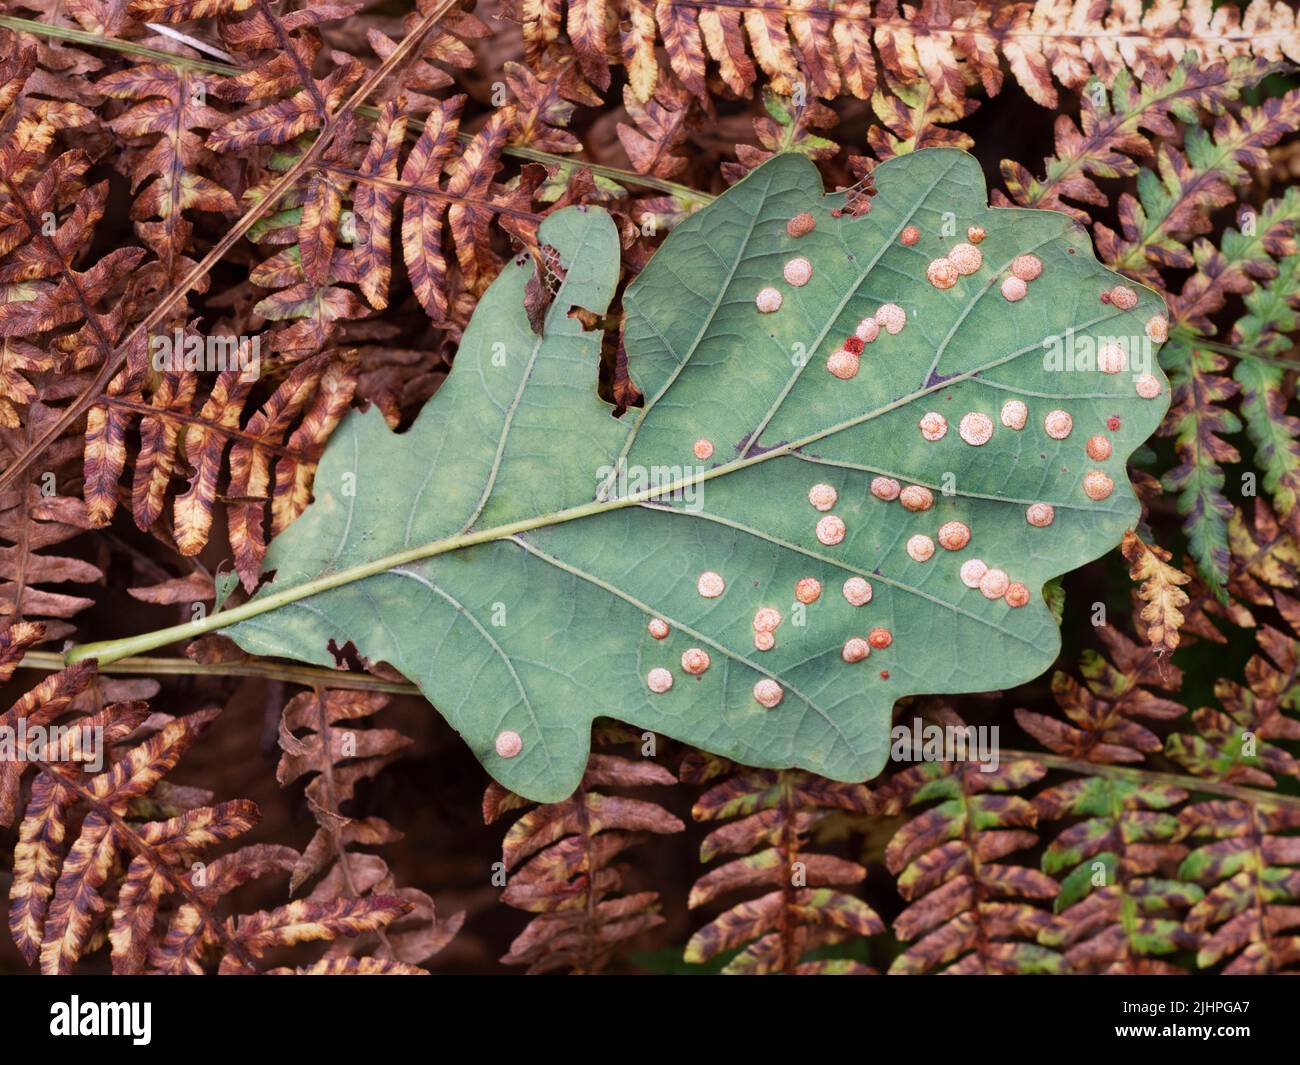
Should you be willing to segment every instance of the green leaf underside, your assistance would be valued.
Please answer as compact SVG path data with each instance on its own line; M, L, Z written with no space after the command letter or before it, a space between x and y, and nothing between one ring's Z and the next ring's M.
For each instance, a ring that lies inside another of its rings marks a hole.
M777 156L676 228L624 296L629 371L647 401L617 420L595 391L600 333L584 331L572 308L605 313L614 293L620 252L614 223L600 208L567 208L545 220L540 238L557 250L566 274L537 337L524 310L531 263L511 263L481 300L446 381L406 434L391 434L377 410L350 415L334 434L315 477L315 503L270 546L265 567L276 575L258 598L406 551L410 561L265 612L224 630L247 651L325 664L350 640L367 659L386 661L417 683L503 786L536 801L557 801L576 788L587 758L592 719L606 715L757 767L801 767L840 780L867 780L885 765L892 704L905 694L983 691L1025 682L1051 666L1060 634L1040 591L1046 581L1108 551L1138 516L1124 461L1157 427L1169 401L1166 381L1153 402L1137 397L1132 374L1044 368L1044 338L1065 335L1142 338L1145 321L1164 310L1156 294L1137 286L1139 305L1125 312L1098 298L1121 279L1097 263L1085 234L1063 213L989 207L979 164L960 150L927 148L880 165L868 215L832 217L844 194L823 195L818 170L801 155ZM857 377L840 381L825 366L859 321L890 301L906 309L907 327L866 346ZM926 282L926 265L963 239L970 224L986 228L982 268L944 292ZM977 557L1031 589L1031 603L1017 610L961 583L958 568ZM808 489L817 482L834 485L848 536L835 547L819 543ZM971 544L916 563L904 545L954 519L971 527ZM867 490L877 473L934 489L934 508L916 514ZM1013 257L1029 251L1045 263L1024 300L1009 304L999 291ZM888 628L894 643L851 665L840 656L846 638ZM962 442L957 423L968 410L989 414L996 431L983 447ZM756 651L752 621L762 605L783 612L772 651ZM1108 499L1094 503L1081 490L1083 474L1100 467L1117 485ZM797 253L813 262L813 279L802 289L784 283L782 265ZM806 576L820 580L822 593L797 625L794 584ZM1042 418L1056 407L1071 412L1075 428L1064 441L1047 436ZM855 609L840 592L851 575L872 583L872 602ZM773 710L757 703L752 686L763 677L779 681L785 696ZM1087 460L1083 445L1095 432L1111 436L1115 452L1105 463ZM1015 397L1030 408L1023 431L1002 427L998 412ZM917 423L931 409L949 419L947 436L927 443ZM679 658L690 647L707 650L712 665L699 677L684 673ZM715 599L697 594L697 577L707 569L723 575L727 590ZM1026 505L1051 502L1056 520L1046 529L1026 524ZM778 313L759 314L754 296L770 284L785 295ZM523 738L517 757L499 757L493 743L504 729ZM791 238L785 223L802 210L816 217L814 232ZM645 678L655 666L672 670L673 688L654 695ZM646 623L657 616L670 624L668 639L652 639ZM707 463L691 453L699 438L715 445ZM625 459L630 493L608 474ZM639 469L663 478L637 494ZM898 239L909 224L922 234L910 248ZM653 493L667 481L682 490L673 500Z

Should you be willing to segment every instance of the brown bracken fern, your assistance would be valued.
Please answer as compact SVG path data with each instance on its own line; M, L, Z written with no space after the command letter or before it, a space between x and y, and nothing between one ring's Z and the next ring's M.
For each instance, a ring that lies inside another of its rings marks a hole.
M563 968L578 974L602 971L623 943L660 924L654 891L626 891L627 868L614 860L649 834L681 833L684 824L655 802L604 792L610 788L624 789L672 785L673 774L651 760L594 752L580 787L568 800L532 807L512 824L502 843L502 868L509 878L501 897L508 905L537 914L514 940L503 962L513 965L527 965L534 974ZM532 805L493 782L483 798L483 818L490 825L508 812ZM619 726L599 731L595 740L602 744L641 744L641 737Z
M724 855L739 855L703 875L692 887L688 904L695 909L736 891L762 890L763 894L730 907L695 933L685 949L686 961L700 963L743 946L722 971L732 974L866 974L873 970L851 959L831 957L804 960L807 954L856 938L880 934L885 927L873 910L852 892L868 873L858 862L808 850L808 837L830 812L866 813L875 810L874 798L865 786L841 784L798 771L747 770L707 754L692 754L684 761L679 774L686 783L711 784L695 803L691 813L697 821L730 821L709 833L700 847L702 863Z

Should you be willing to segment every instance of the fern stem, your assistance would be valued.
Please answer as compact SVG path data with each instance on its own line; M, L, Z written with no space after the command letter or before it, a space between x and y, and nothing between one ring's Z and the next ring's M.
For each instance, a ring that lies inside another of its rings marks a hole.
M421 694L415 685L362 674L304 665L292 665L272 660L253 660L245 662L205 663L178 657L154 657L134 656L119 659L102 667L102 672L111 674L138 675L241 676L283 681L309 687L318 686L334 689L374 691L392 694ZM17 668L54 672L65 668L63 656L56 652L27 652Z
M69 27L56 26L18 17L0 16L0 26L11 30L60 39L116 51L157 62L227 77L235 77L244 72L239 67L210 60L196 59ZM712 194L701 192L682 184L629 170L575 159L523 146L506 145L502 150L505 155L561 168L568 172L587 168L592 174L623 185L652 189L681 198L688 208L705 205L715 198ZM357 113L372 119L378 117L380 111L368 105L356 108ZM417 133L425 128L422 121L410 120L407 131ZM463 143L471 143L473 134L460 133L457 138Z
M1300 361L1289 357L1271 355L1210 340L1189 329L1171 329L1171 337L1190 345L1199 347L1239 359L1260 362L1281 367L1285 369L1300 371Z
M51 25L34 20L10 16L0 16L0 27L23 33L70 41L94 47L101 47L175 66L228 76L239 72L233 67L224 63L187 57L138 44L134 42L112 38L71 27Z
M1089 776L1098 776L1132 781L1138 783L1172 786L1189 791L1215 794L1240 800L1249 804L1269 803L1300 808L1300 796L1241 786L1179 774L1081 760L1034 751L1003 749L1000 756L1005 759L1030 759L1052 768Z
M197 427L230 440L235 440L254 448L259 448L296 462L312 461L308 456L282 445L267 441L255 434L240 429L224 426L204 417L106 394L98 401L104 405L143 416Z

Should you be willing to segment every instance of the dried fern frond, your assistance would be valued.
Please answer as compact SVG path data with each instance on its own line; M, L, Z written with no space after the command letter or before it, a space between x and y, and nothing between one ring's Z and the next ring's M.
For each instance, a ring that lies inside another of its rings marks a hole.
M177 549L184 555L196 555L208 542L229 451L229 475L226 481L228 535L239 574L249 591L257 584L266 543L265 512L270 503L271 531L276 534L293 521L307 504L315 465L331 432L347 409L356 385L355 360L347 353L328 351L304 360L294 367L244 425L245 408L257 384L258 365L247 342L229 338L230 361L249 360L249 366L217 372L196 410L198 374L189 370L170 370L154 377L156 382L146 400L147 374L139 358L113 380L105 404L92 408L86 450L86 500L92 524L107 525L119 503L121 474L131 467L131 512L138 527L147 531L158 522L173 495L173 527ZM191 329L166 339L176 351L192 341L201 351L205 340ZM173 494L173 477L178 473L178 449L188 465L188 490ZM129 453L127 431L139 419L141 446L133 458ZM177 447L183 432L184 450Z
M935 971L956 974L1021 973L1058 973L1068 971L1062 955L1035 942L1039 934L1050 926L1051 913L1027 900L1055 899L1059 886L1050 876L1026 866L999 863L998 859L1037 843L1035 805L1015 793L1042 777L1047 770L1033 759L1017 759L992 768L971 762L930 761L910 766L891 777L877 794L892 807L903 808L941 800L912 817L889 841L884 855L888 870L896 876L899 893L911 904L894 920L894 933L909 946L890 964L890 974L918 974ZM963 727L956 714L940 714L945 726Z
M1212 212L1237 200L1238 190L1250 184L1251 172L1269 167L1266 149L1300 127L1300 89L1283 96L1269 98L1258 106L1243 107L1237 115L1227 111L1216 119L1212 133L1193 125L1187 130L1182 150L1163 143L1156 154L1156 169L1143 169L1137 184L1138 196L1122 193L1118 204L1122 237L1100 222L1092 227L1099 257L1112 267L1145 282L1159 284L1158 268L1191 269L1195 259L1187 247L1192 239L1212 230Z
M577 973L600 972L626 941L662 923L655 891L625 892L627 867L614 861L621 853L645 839L648 833L671 834L685 830L681 821L651 801L605 793L605 789L663 786L676 783L672 773L646 758L634 759L606 753L592 753L583 780L573 795L562 802L536 806L513 822L502 843L502 860L510 878L500 898L509 905L536 914L502 960L505 964L526 965L531 974L565 968ZM490 824L508 812L532 805L492 782L483 799L484 822ZM595 744L642 743L640 736L622 727L599 727L592 733Z
M1015 710L1016 722L1049 750L1079 760L1103 763L1142 762L1146 754L1163 749L1160 738L1133 718L1145 718L1158 721L1176 719L1185 712L1182 704L1151 692L1150 688L1175 693L1183 683L1181 670L1158 657L1151 648L1135 643L1113 626L1103 625L1095 630L1110 654L1108 658L1089 648L1079 656L1083 685L1062 670L1052 674L1052 694L1068 721L1023 709Z
M468 12L454 10L442 18L437 29L426 37L409 63L382 90L381 99L388 100L405 96L413 108L426 111L438 102L426 94L455 85L455 77L442 68L446 66L457 72L474 68L476 58L472 43L489 37L492 31L488 24ZM366 38L375 54L381 61L388 58L396 47L395 41L375 27L366 30ZM420 17L412 12L403 19L403 29L409 34Z
M1253 529L1246 521L1243 512L1237 511L1229 527L1232 556L1232 575L1230 587L1232 595L1247 603L1266 606L1272 603L1273 589L1291 590L1300 587L1300 547L1291 531L1279 523L1265 500L1257 498L1254 509Z
M308 801L321 826L294 877L295 888L325 867L320 859L330 830L342 830L350 820L340 811L343 804L353 800L357 783L374 777L410 744L410 739L396 730L348 727L348 723L360 721L375 714L389 702L386 695L339 689L300 693L287 704L280 720L279 741L283 753L276 771L277 780L283 787L310 775L306 790Z
M326 352L300 362L248 422L241 437L231 447L229 495L249 501L231 505L228 513L229 537L237 569L245 588L251 591L258 583L266 544L265 511L269 500L271 518L270 531L273 536L287 528L306 508L317 463L332 432L347 411L356 387L356 365L351 355ZM280 445L274 452L268 445Z
M17 621L0 628L0 683L7 682L21 663L26 651L43 640L46 634L46 626L38 622Z
M43 973L66 973L93 944L92 938L108 914L106 894L120 856L131 855L126 883L121 888L136 925L115 921L114 962L118 971L136 971L145 949L141 940L152 926L157 899L177 877L172 868L212 843L245 832L257 819L256 807L246 802L199 808L167 821L134 826L128 822L131 801L146 796L216 716L213 710L174 720L125 753L102 772L91 774L64 763L72 753L125 738L144 721L148 710L141 704L118 704L91 718L79 720L68 740L68 750L41 762L23 818L15 851L9 922L16 945L30 964L39 959ZM52 720L57 703L43 698L23 718L30 730L33 719ZM79 830L68 823L79 807L83 815Z
M284 200L284 207L251 235L260 242L291 245L260 264L250 276L255 285L280 290L258 302L254 311L267 319L291 323L272 338L271 347L304 356L333 341L343 323L388 306L393 275L392 228L395 213L401 212L401 245L407 277L421 306L437 325L463 325L476 298L499 272L501 259L492 247L490 223L499 211L510 209L493 180L518 112L511 106L497 111L465 146L457 138L465 95L434 102L416 141L401 162L401 150L410 120L405 99L386 102L374 123L366 152L354 160L351 145L341 138L321 169ZM458 270L453 276L447 252L453 251ZM365 298L365 304L346 286L355 286ZM262 192L256 187L247 195L255 200Z
M660 85L653 97L645 101L639 101L629 85L624 88L624 105L632 124L620 122L616 128L619 139L638 173L671 179L686 168L686 158L672 154L680 147L687 133L693 107L689 95L679 86L667 82Z
M1229 578L1228 526L1234 509L1223 492L1226 478L1222 465L1240 462L1240 451L1222 437L1240 432L1244 424L1236 413L1224 406L1243 386L1222 372L1229 366L1224 354L1176 332L1160 354L1171 379L1174 400L1161 433L1174 437L1181 462L1162 478L1167 489L1178 492L1177 504L1199 572L1213 590L1221 590ZM1246 232L1228 229L1217 250L1206 241L1197 241L1192 252L1196 271L1170 301L1173 324L1210 336L1216 331L1210 318L1233 294L1251 294L1259 279L1278 277L1278 260L1285 261L1296 252L1295 227L1300 220L1300 190L1291 187L1282 198L1268 202L1256 218L1251 218ZM1263 428L1259 403L1267 403L1268 379L1253 371L1242 371L1248 386L1258 391L1250 399L1250 415L1256 431L1267 444L1277 431ZM1277 465L1276 489L1285 490L1286 455L1275 451L1268 459Z
M384 858L358 849L401 841L403 835L382 817L355 817L342 809L354 800L356 785L377 775L410 745L409 737L389 728L357 727L387 704L387 696L356 691L328 690L301 693L285 705L280 724L281 757L276 776L283 786L309 777L305 795L319 827L291 870L290 893L319 877L307 900L316 905L334 904L338 900L377 896L399 899L408 905L408 912L388 927L337 942L326 953L327 960L372 951L380 957L416 965L441 950L458 932L465 918L463 913L439 920L431 896L414 888L398 888Z
M0 425L3 466L31 449L31 442L60 416L52 405L85 385L81 373L106 361L126 327L145 280L133 274L146 253L140 248L122 247L97 256L92 248L108 197L107 181L87 186L83 179L93 161L81 148L52 154L54 133L64 127L90 124L92 115L74 118L67 110L42 106L37 95L49 89L35 65L35 49L24 49L0 68L0 302ZM86 605L82 597L32 587L49 582L98 580L99 568L81 560L38 553L41 548L62 542L97 522L94 512L70 498L65 470L80 439L50 439L36 483L16 482L0 493L0 534L7 542L0 550L0 615L67 618ZM94 449L115 427L101 418L88 424L86 448ZM50 638L68 634L70 625L49 628Z
M261 106L231 118L209 134L206 141L207 148L216 153L239 152L255 146L287 144L309 130L318 130L324 126L327 115L335 113L350 91L363 76L363 68L355 61L335 69L322 79L309 78L306 85L288 99ZM237 95L233 88L219 86L213 91L220 95ZM261 92L255 89L246 94L261 97ZM265 70L258 70L259 76L265 76ZM245 95L241 85L238 95Z
M1130 564L1130 578L1139 584L1138 595L1144 604L1139 613L1139 620L1146 624L1146 639L1158 653L1171 653L1179 646L1181 629L1186 619L1180 609L1187 606L1189 597L1182 587L1190 582L1191 578L1169 562L1172 554L1157 545L1148 545L1131 530L1125 533L1120 552Z
M1060 0L980 5L931 0L909 5L894 0L779 3L775 0L734 3L723 0L555 0L547 3L519 0L516 15L522 21L526 53L534 61L563 49L573 53L587 78L601 87L608 85L610 63L624 62L634 91L642 101L652 96L660 73L655 48L661 42L673 73L690 92L705 99L712 62L722 83L734 94L747 95L761 71L774 91L788 96L800 84L810 94L828 99L849 94L867 101L880 81L908 85L924 79L938 88L942 101L953 106L976 84L992 96L1001 90L1006 70L1034 100L1046 107L1058 106L1056 82L1077 91L1093 76L1107 83L1127 69L1140 78L1172 66L1193 50L1207 63L1239 56L1300 61L1300 43L1294 11L1280 0L1254 0L1242 14L1234 6L1214 9L1198 0L1160 0L1145 7L1117 0ZM606 30L607 22L620 25L620 52Z
M305 943L329 942L335 947L342 941L377 932L410 911L410 904L391 896L377 895L319 903L301 898L276 908L222 919L214 915L223 897L252 878L284 872L298 856L289 848L254 844L220 857L188 877L186 898L172 913L163 938L148 953L148 971L155 974L203 974L215 960L219 974L249 974L258 972L265 953ZM357 973L396 974L421 974L425 971L397 960L362 957L324 957L302 967L279 967L265 971L271 974L298 972L326 975Z
M1257 282L1277 276L1277 262L1295 253L1295 227L1300 221L1300 189L1290 186L1281 197L1268 201L1257 211L1241 215L1242 229L1230 227L1224 230L1217 246L1202 238L1192 243L1195 272L1185 280L1180 290L1169 295L1171 327L1182 326L1204 336L1217 335L1212 317L1232 296L1250 293ZM1176 333L1162 355L1181 340Z
M95 564L72 556L47 553L47 549L69 540L91 527L85 504L80 499L48 493L37 483L0 492L0 623L27 618L68 619L92 604L94 600L65 588L49 588L45 585L88 584L101 580L102 572ZM50 623L44 631L47 639L60 639L74 631L74 626L61 622ZM53 476L43 479L47 486L58 482Z
M17 737L24 731L48 728L71 710L75 700L90 688L94 670L79 665L46 677L0 716L0 725L8 736ZM11 748L0 753L0 825L11 825L20 811L22 802L21 789L22 777L35 766L17 747L16 741ZM21 621L4 632L6 670L11 674L26 650L45 637L46 626Z
M91 247L95 226L103 216L108 189L106 181L88 187L80 180L92 164L86 153L77 148L50 158L48 152L57 130L89 124L94 116L84 108L70 109L32 101L44 88L35 77L35 49L24 49L0 68L0 277L8 296L0 305L0 337L27 340L27 347L17 346L18 354L51 347L61 354L55 365L69 373L104 362L122 332L129 302L122 293L145 252L138 248L115 248L82 269L72 265ZM10 396L20 398L21 388Z
M762 148L747 144L736 144L737 163L722 163L723 178L732 184L774 155L785 152L798 152L816 160L830 158L839 152L839 145L816 131L831 129L838 121L838 116L831 109L815 100L797 103L793 98L765 89L763 95L765 115L754 120L755 136Z
M1100 80L1090 82L1080 94L1080 115L1078 125L1067 115L1058 115L1055 125L1055 155L1045 160L1043 179L1036 178L1016 160L1004 159L1000 165L1009 194L993 190L993 203L1064 210L1087 225L1091 220L1087 210L1075 204L1106 207L1110 199L1094 179L1136 177L1140 163L1153 159L1152 137L1173 138L1178 134L1177 121L1197 125L1202 114L1219 115L1228 104L1269 76L1284 69L1283 64L1243 57L1212 63L1189 55L1167 72L1156 67L1140 80L1125 69L1119 71L1108 89Z
M325 901L302 900L240 918L221 918L214 907L221 896L252 877L290 869L299 856L288 848L248 847L206 863L200 860L209 848L245 833L261 819L256 804L243 800L207 805L209 795L196 789L166 788L163 778L219 713L215 708L176 718L150 714L145 702L114 703L55 728L94 682L94 670L75 667L48 677L0 718L6 735L23 737L0 763L0 812L7 822L18 807L24 769L36 771L18 831L8 918L13 939L24 957L47 973L69 973L81 958L108 943L115 973L200 972L215 959L221 972L252 972L267 949L371 932L410 912L411 904L394 896L372 894L363 899Z
M1226 975L1300 972L1300 905L1300 848L1295 834L1283 834L1300 828L1300 810L1293 806L1259 802L1213 800L1187 806L1179 815L1185 835L1193 841L1210 840L1188 854L1179 871L1180 878L1204 885L1206 894L1188 913L1184 927L1199 938L1197 964L1204 968L1228 962L1221 971Z
M1258 787L1275 787L1277 775L1300 777L1300 762L1278 742L1300 741L1300 718L1289 712L1296 705L1297 673L1300 669L1300 602L1279 591L1273 593L1274 605L1291 631L1285 632L1265 623L1256 629L1258 651L1246 664L1243 683L1223 677L1215 683L1215 695L1224 709L1201 707L1190 715L1197 734L1176 733L1168 737L1165 748L1169 756L1197 776Z
M872 94L872 108L880 123L868 128L867 139L877 161L881 161L923 148L944 146L968 149L974 146L974 141L968 134L945 128L945 124L956 122L971 115L978 107L977 100L965 99L955 102L943 100L927 81L914 84L896 86L891 94L878 90ZM854 166L855 159L851 158L850 165L860 178L868 167L861 164Z
M1177 879L1177 868L1187 849L1177 842L1182 827L1176 814L1169 812L1187 799L1187 792L1173 786L1096 776L1079 778L1043 790L1032 800L1041 820L1054 822L1070 816L1082 818L1060 832L1044 851L1041 868L1048 874L1063 874L1052 920L1039 934L1039 943L1062 949L1072 972L1125 974L1181 972L1178 967L1156 957L1195 947L1195 938L1184 930L1182 922L1187 909L1201 899L1201 889Z
M134 191L143 187L131 211L139 238L158 255L157 263L142 270L153 287L162 290L176 283L195 263L186 256L194 228L183 212L193 210L233 214L238 206L230 192L198 170L204 146L198 129L210 130L225 123L227 116L207 105L207 86L203 77L179 67L153 63L144 63L106 75L95 87L110 97L134 101L134 106L108 124L115 133L127 138L153 138L148 148L127 157Z
M1241 390L1241 416L1255 450L1255 460L1263 475L1263 485L1282 521L1300 521L1296 508L1300 495L1300 419L1288 413L1287 368L1267 359L1287 353L1294 343L1290 337L1300 324L1300 256L1292 255L1279 262L1277 275L1245 295L1246 313L1234 324L1229 341L1249 356L1239 359L1232 375Z
M884 924L870 906L849 892L866 877L867 869L856 862L807 850L808 835L835 810L864 815L877 807L865 785L840 783L805 772L749 769L694 751L683 762L679 776L687 783L703 783L724 777L701 795L691 811L695 821L730 821L709 833L700 847L702 863L722 855L741 855L704 874L692 887L688 905L695 909L733 891L760 889L766 893L736 904L694 933L685 950L685 961L696 964L743 947L722 971L728 974L868 974L874 970L852 959L829 957L805 960L808 953L884 932Z

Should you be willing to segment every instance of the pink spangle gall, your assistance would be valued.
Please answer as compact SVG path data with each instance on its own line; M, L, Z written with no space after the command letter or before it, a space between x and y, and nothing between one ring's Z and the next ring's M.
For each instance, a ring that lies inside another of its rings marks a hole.
M909 225L904 228L900 235L900 242L906 246L913 246L918 242L920 235L919 229L915 226Z
M913 512L921 512L930 509L933 505L933 493L927 488L921 486L911 485L900 491L899 501L906 510Z
M888 628L879 627L871 630L868 636L868 641L871 647L875 649L880 650L887 648L892 644L893 640L892 634Z
M786 282L794 287L802 287L807 284L811 277L813 270L811 262L803 257L796 257L786 262L783 269L783 275Z
M988 570L988 566L982 559L970 559L963 563L959 571L959 576L963 584L970 588L978 588L981 580Z
M1154 399L1160 395L1161 387L1158 379L1152 374L1146 373L1139 376L1134 382L1137 395L1141 398L1149 400Z
M982 264L983 260L982 252L971 243L959 243L949 251L947 257L961 275L969 275L978 271Z
M725 589L725 582L719 574L713 571L704 571L697 580L697 590L700 596L707 598L715 598L721 596Z
M934 442L943 438L946 434L948 427L947 419L937 412L930 411L923 415L918 424L922 435L927 441Z
M868 657L870 653L870 646L865 638L859 637L852 637L844 643L841 654L844 662L852 664L861 661Z
M765 287L758 294L756 298L756 306L761 313L773 313L780 309L783 301L782 294L774 287Z
M758 681L753 688L753 694L755 699L759 704L768 709L774 708L782 701L784 693L782 688L776 681L769 678L765 678Z
M848 603L855 607L861 607L872 601L873 591L871 584L863 578L855 576L845 580L842 589L843 596Z
M1065 439L1070 435L1073 425L1072 416L1066 411L1058 409L1048 412L1044 419L1044 430L1050 438L1060 440Z
M969 412L963 416L959 424L959 435L964 442L972 446L981 446L988 442L992 435L994 428L992 420L985 414L981 412Z
M795 597L798 602L808 605L816 601L821 596L821 582L815 578L802 578L795 585Z
M935 549L934 541L928 536L921 534L916 534L909 538L906 545L906 550L909 556L916 562L926 562L933 556Z
M699 675L704 673L709 667L711 660L707 652L700 648L689 648L681 655L681 664L684 671L691 675Z
M652 693L662 694L670 690L673 684L673 676L667 668L657 667L650 670L647 676L647 686Z
M849 380L856 376L860 367L860 357L841 349L833 353L828 357L826 365L828 370L832 375L841 380Z
M823 512L831 510L838 500L838 493L833 486L823 483L813 484L809 491L808 496L810 504L817 510Z
M1162 343L1168 340L1168 319L1163 315L1158 314L1152 317L1145 323L1144 330L1147 337L1155 343Z
M950 521L941 526L938 532L938 542L945 550L952 551L962 550L969 544L971 537L971 531L967 525L959 521Z
M1026 510L1026 522L1034 527L1043 528L1050 526L1054 519L1054 508L1051 504L1043 503L1033 503Z
M1008 587L1004 597L1008 605L1014 608L1024 607L1029 602L1030 596L1029 590L1023 583L1013 582Z
M775 637L773 633L766 631L762 631L754 633L754 643L757 650L765 652L771 650L775 645Z
M712 457L714 451L714 447L711 441L707 439L702 438L694 442L693 449L693 453L696 459L703 461L707 460Z
M1094 501L1100 501L1109 497L1114 487L1114 482L1108 475L1101 471L1093 470L1085 474L1083 481L1083 489L1085 494Z
M955 285L959 276L959 271L956 265L949 259L945 257L930 261L927 270L927 279L936 289L943 290L949 289Z
M888 303L879 307L875 314L875 319L878 325L891 335L896 335L905 327L907 320L906 312L898 304Z
M1127 365L1127 356L1123 346L1116 342L1111 342L1102 346L1097 355L1097 366L1100 371L1107 374L1117 374L1123 371Z
M1043 268L1042 262L1037 256L1030 254L1023 254L1015 257L1011 265L1011 272L1014 277L1026 283L1033 281L1040 276Z
M1000 415L1001 423L1006 427L1018 431L1023 429L1027 421L1028 412L1026 404L1019 400L1009 400L1003 405Z
M986 238L986 232L984 228L979 226L969 226L967 233L968 240L973 244L979 245Z
M1001 598L1006 592L1010 582L1006 571L996 568L986 570L979 582L979 589L986 598L993 600Z
M846 526L842 519L835 515L828 515L818 521L816 528L816 537L823 545L832 546L836 545L843 541L846 533Z
M798 238L812 231L816 225L814 217L809 212L802 212L792 217L786 224L787 232L791 237Z
M659 640L665 639L669 634L670 630L669 626L665 620L660 618L654 618L648 624L647 628L649 633L654 639Z
M1088 439L1085 450L1088 457L1094 461L1104 461L1112 455L1112 445L1110 439L1103 435L1097 434Z
M1137 293L1130 287L1123 285L1116 285L1110 289L1107 294L1109 303L1122 310L1129 310L1136 306L1138 301Z
M900 484L897 480L884 476L877 476L871 481L870 491L876 498L886 501L891 501L897 498L902 490Z
M1113 432L1118 431L1121 427L1121 419L1117 416L1112 415L1107 420L1107 428Z
M755 631L763 631L774 632L780 625L782 621L781 611L771 607L762 607L756 612L751 625Z
M855 337L865 343L870 343L875 341L879 335L880 331L880 324L872 317L868 317L863 319L858 325L855 330Z
M516 757L521 753L523 745L521 736L513 730L504 730L496 736L494 746L498 756L508 759Z
M1027 292L1027 285L1022 279L1015 277L1008 277L1001 282L1000 290L1001 294L1006 301L1015 303L1025 298Z

